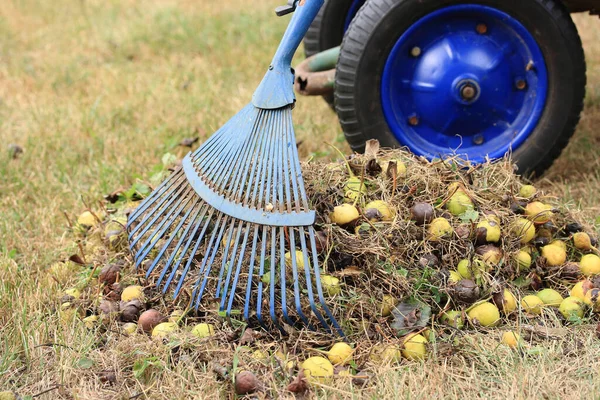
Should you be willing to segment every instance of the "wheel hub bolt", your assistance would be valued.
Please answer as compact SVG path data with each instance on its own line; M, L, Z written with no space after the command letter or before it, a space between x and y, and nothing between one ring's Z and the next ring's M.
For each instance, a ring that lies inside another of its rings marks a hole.
M476 89L473 85L469 84L467 84L462 87L461 92L461 97L466 100L472 100L476 95L477 94Z
M413 126L415 126L419 124L419 119L417 115L416 114L412 114L408 119L408 123Z
M487 25L483 23L478 23L476 27L476 31L480 34L486 34L488 30L488 29Z
M517 79L515 83L515 85L518 90L522 90L526 88L527 85L525 80L523 79Z
M484 141L484 139L483 135L479 134L478 134L473 137L473 143L477 145L481 145Z
M416 46L411 49L411 56L415 57L419 57L421 54L421 48Z

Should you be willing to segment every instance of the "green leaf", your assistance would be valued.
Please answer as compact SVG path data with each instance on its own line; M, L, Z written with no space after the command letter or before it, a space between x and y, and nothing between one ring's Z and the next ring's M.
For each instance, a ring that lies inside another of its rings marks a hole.
M135 182L124 194L128 200L140 200L144 198L151 193L151 188L147 184L140 182Z
M270 271L268 271L262 275L261 280L265 285L269 285L270 283Z
M165 168L170 166L176 162L177 161L177 157L173 154L169 153L165 153L162 157L162 163Z
M147 358L142 358L135 361L133 367L134 376L138 379L142 377L143 376L145 371L150 367L157 365L157 360L159 360L155 357L145 357Z
M167 177L168 173L165 171L159 171L159 172L152 174L149 180L151 184L155 185L156 186L159 184Z
M88 358L84 357L80 359L79 359L77 363L77 366L82 369L89 369L93 367L94 365L94 361Z
M513 282L513 285L518 288L523 288L528 287L531 283L531 279L526 277L521 276L521 277L516 278Z
M404 277L408 277L409 271L407 269L403 268L398 268L397 271L398 274Z
M151 193L151 188L146 184L141 182L137 182L131 187L134 188L136 193L140 195L145 197Z
M538 346L534 346L526 350L526 353L529 355L540 355L544 354L544 350L542 347Z
M474 222L479 218L479 212L475 211L473 208L469 207L464 213L459 216L459 217L463 223Z

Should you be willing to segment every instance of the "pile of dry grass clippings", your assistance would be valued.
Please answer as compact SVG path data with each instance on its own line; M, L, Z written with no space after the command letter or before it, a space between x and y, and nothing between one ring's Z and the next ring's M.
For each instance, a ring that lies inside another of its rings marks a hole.
M380 151L373 142L365 155L356 155L338 163L308 162L302 168L311 207L317 211L316 225L323 286L327 301L352 346L348 358L323 351L340 339L307 330L289 330L289 336L263 331L234 318L224 319L213 299L203 299L198 311L192 307L194 278L187 283L176 300L154 288L160 270L146 277L144 267L135 272L127 246L125 228L126 216L151 189L143 183L110 198L99 211L83 213L71 228L82 254L51 266L49 276L56 281L74 285L57 304L56 309L63 321L77 320L100 335L111 333L118 348L120 342L167 343L174 361L193 359L222 379L242 369L253 371L263 382L252 390L283 390L304 391L309 383L330 384L330 376L363 385L379 365L419 360L435 352L436 357L451 357L460 352L455 339L473 331L491 332L500 324L509 330L501 339L507 346L525 349L553 329L596 321L599 308L600 266L595 235L555 200L520 182L509 159L475 166L455 157L430 162L401 150ZM302 364L310 355L339 361L337 366L320 365L315 372L308 365L328 361L324 358ZM130 379L144 375L134 369ZM74 273L86 278L73 282Z

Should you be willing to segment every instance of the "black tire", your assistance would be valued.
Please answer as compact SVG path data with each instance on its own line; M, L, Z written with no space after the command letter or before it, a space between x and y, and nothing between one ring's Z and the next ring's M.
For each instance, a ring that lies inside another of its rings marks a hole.
M326 0L325 3L314 20L303 40L305 56L308 57L318 53L340 45L342 41L344 33L344 22L353 0ZM333 109L334 101L334 93L321 96Z
M548 73L548 91L546 105L536 127L523 144L513 151L513 158L522 174L540 176L560 154L573 134L579 120L585 94L586 68L584 55L580 38L568 11L563 4L555 0L527 0L521 1L475 0L369 0L361 9L351 24L343 41L337 68L335 86L335 97L336 111L347 140L354 151L363 151L367 139L378 139L383 146L396 147L400 145L389 129L381 107L380 82L384 65L393 46L404 31L416 21L429 13L446 6L466 3L488 5L507 13L521 22L535 38L544 56Z

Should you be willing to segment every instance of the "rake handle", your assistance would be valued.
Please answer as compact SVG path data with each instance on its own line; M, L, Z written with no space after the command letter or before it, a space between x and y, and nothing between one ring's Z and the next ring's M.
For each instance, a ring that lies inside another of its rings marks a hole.
M294 55L310 26L324 2L324 0L304 0L299 2L270 65L269 69L254 94L252 102L255 107L266 109L274 109L286 106L295 102L295 98L293 90L294 78L294 74L291 64Z
M290 21L283 37L270 65L275 69L290 70L292 59L296 51L317 14L324 3L324 0L305 0L304 2L300 1Z

